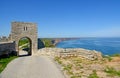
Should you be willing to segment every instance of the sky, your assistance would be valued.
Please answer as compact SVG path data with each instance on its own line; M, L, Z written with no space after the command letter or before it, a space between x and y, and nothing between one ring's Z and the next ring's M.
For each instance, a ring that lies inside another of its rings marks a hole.
M120 37L120 0L0 0L0 36L7 36L10 34L11 30L11 22L17 21L20 22L30 22L37 23L38 27L38 37L43 38L62 37Z

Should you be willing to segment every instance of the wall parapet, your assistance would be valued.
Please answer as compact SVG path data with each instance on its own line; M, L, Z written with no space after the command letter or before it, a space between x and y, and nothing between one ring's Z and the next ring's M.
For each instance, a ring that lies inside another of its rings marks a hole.
M0 55L9 54L13 51L15 51L15 42L6 42L4 43L0 43Z

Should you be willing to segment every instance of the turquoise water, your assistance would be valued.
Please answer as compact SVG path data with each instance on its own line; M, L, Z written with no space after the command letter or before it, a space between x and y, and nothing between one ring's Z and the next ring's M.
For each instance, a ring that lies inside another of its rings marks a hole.
M82 48L87 49L100 51L101 52L105 55L120 54L120 38L79 38L81 39L73 40L63 41L57 44L56 47L61 48Z

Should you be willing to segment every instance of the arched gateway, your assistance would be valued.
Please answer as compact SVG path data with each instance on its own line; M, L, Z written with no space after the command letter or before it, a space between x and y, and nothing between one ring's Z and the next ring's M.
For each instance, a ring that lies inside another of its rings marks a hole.
M15 41L15 48L17 52L17 55L19 55L19 40L22 38L28 38L30 41L30 49L31 47L30 52L29 54L31 55L35 54L36 51L37 53L37 42L38 44L37 39L38 39L37 36L37 25L35 23L31 23L17 22L12 22L12 28L10 36L12 41Z

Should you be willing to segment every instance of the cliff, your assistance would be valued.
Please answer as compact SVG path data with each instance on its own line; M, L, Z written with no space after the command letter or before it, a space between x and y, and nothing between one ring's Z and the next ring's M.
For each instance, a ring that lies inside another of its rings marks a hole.
M62 41L71 40L80 39L78 38L52 38L52 42L54 46L55 45Z

